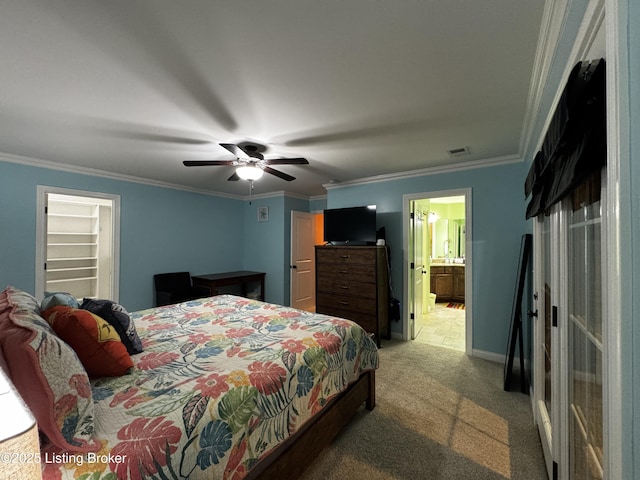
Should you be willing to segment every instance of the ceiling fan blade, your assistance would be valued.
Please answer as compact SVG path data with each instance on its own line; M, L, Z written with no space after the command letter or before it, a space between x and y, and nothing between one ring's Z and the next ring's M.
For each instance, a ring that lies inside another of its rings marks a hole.
M224 148L226 149L238 158L245 159L249 159L250 157L245 151L236 145L234 144L220 143L219 145Z
M235 165L236 161L234 160L192 160L190 161L183 161L183 164L188 167L197 166L231 166Z
M308 160L304 158L282 158L278 159L265 159L264 162L269 165L285 165L290 164L305 165L309 164Z
M262 167L262 168L265 172L276 176L284 180L289 181L295 180L295 177L292 176L280 171L271 168L267 166Z
M230 181L236 181L240 180L240 178L235 171L227 180Z

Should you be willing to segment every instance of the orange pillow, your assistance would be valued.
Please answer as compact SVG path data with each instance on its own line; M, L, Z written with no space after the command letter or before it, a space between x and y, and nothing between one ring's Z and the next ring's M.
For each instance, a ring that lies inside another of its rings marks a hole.
M133 363L115 328L102 318L86 310L76 309L66 306L57 306L44 311L43 316L51 326L55 333L73 349L84 366L90 377L120 376L125 374L133 367Z

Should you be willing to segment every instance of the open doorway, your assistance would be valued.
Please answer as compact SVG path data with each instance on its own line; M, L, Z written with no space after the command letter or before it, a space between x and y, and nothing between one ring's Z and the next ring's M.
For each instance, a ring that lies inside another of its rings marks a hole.
M470 354L472 346L471 307L471 268L472 264L471 245L471 189L461 189L404 195L404 234L405 305L404 326L405 340L414 340L463 351Z
M39 298L44 296L45 292L66 292L81 300L85 298L105 298L118 302L119 271L119 197L115 195L71 190L45 186L38 186L38 196L36 264L36 294Z

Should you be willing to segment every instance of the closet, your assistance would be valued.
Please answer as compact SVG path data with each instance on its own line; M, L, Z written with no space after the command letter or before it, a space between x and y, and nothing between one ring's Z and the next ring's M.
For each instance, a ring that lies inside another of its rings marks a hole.
M578 63L572 70L541 147L527 177L524 191L532 196L527 208L527 218L533 219L534 247L533 315L535 319L533 341L533 407L550 479L605 479L606 454L605 423L603 404L606 395L606 379L603 373L606 359L603 336L608 320L605 315L606 284L603 280L607 258L603 225L606 221L606 136L604 94L604 60Z
M67 292L79 299L88 298L111 298L112 274L112 201L107 199L48 193L46 197L46 232L45 291L54 292Z

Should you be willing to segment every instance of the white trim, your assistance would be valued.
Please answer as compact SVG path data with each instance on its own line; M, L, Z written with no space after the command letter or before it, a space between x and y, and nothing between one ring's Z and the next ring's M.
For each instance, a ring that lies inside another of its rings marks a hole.
M521 155L526 155L530 145L538 113L540 109L551 66L555 57L560 38L565 26L570 0L546 0L544 8L532 74L532 79L527 100L526 113L523 125L520 147ZM546 127L542 133L546 132Z
M471 349L471 356L496 363L504 364L506 360L506 355L477 349ZM514 363L519 365L519 357L514 357Z
M129 175L119 174L98 169L67 164L0 152L0 161L65 172L98 177L121 181L177 190L231 199L246 201L250 201L254 199L261 199L284 196L307 201L327 200L326 194L322 195L308 196L286 191L278 191L255 195L236 195L207 190L188 187L182 185L148 179Z
M409 285L411 273L408 267L410 261L409 256L409 224L410 202L415 200L433 198L456 196L465 196L465 224L467 233L465 237L465 351L466 355L473 355L473 324L472 320L473 302L472 294L473 266L473 256L472 247L473 241L472 188L465 188L409 194L403 195L403 210L402 214L403 220L403 305L409 305ZM409 322L410 309L405 307L402 317L403 328L402 333L402 340L410 341Z
M192 188L167 182L163 182L130 175L119 174L98 169L67 164L0 152L0 161L59 171L61 171L83 175L87 175L115 180L122 181L178 190L207 195L233 199L244 199L244 196L233 195L201 189Z
M602 281L607 290L605 298L605 318L617 321L608 321L604 332L605 338L603 359L604 389L603 403L604 425L603 424L605 458L604 463L605 477L609 480L622 480L625 472L622 467L624 446L622 433L624 425L622 401L622 376L623 368L621 354L622 335L620 322L622 301L621 270L621 239L620 235L621 219L620 204L621 158L629 158L628 143L622 145L622 139L632 137L629 133L629 111L628 102L621 101L621 97L628 98L629 82L623 76L627 71L624 54L628 53L627 41L628 35L626 3L616 0L604 0L606 14L605 21L607 76L606 80L607 90L606 102L607 106L607 161L605 185L606 193L603 206L604 217L603 236L606 265Z
M44 295L45 280L44 271L42 266L46 260L44 246L46 242L45 213L45 204L46 194L50 193L105 199L112 201L113 231L113 269L111 290L113 298L109 299L115 302L119 302L119 289L120 245L120 219L121 213L120 196L112 194L88 191L77 190L41 185L37 185L36 238L35 269L35 284L34 289L36 298L42 299Z
M553 303L557 308L557 321L556 334L552 341L552 358L554 358L552 368L553 383L552 390L552 403L553 444L552 449L554 458L558 463L559 479L569 479L570 463L570 416L569 391L571 387L569 383L569 365L571 354L569 347L569 317L568 313L569 303L569 236L568 229L569 219L568 207L569 198L554 205L554 212L553 216L555 224L551 227L552 243L552 292Z
M539 432L548 477L552 477L553 454L552 453L553 425L546 406L545 375L545 325L546 317L545 278L544 278L545 270L544 254L548 255L552 254L543 250L545 230L543 220L536 216L533 220L533 277L534 307L538 317L534 317L533 336L533 365L532 369L533 375L533 380L530 392L533 416ZM535 386L544 386L539 389Z
M323 184L323 187L328 190L340 188L384 182L395 180L448 173L498 166L515 163L522 162L523 160L522 156L513 154L505 156L448 165L438 166L415 170L368 177L364 178L341 182Z
M552 118L570 74L577 62L584 60L586 55L594 40L598 29L602 23L604 18L604 8L603 4L604 0L590 0L584 15L582 23L576 35L574 43L563 72L560 83L551 102L549 110L539 137L536 143L538 146L542 145L545 136L551 122Z

